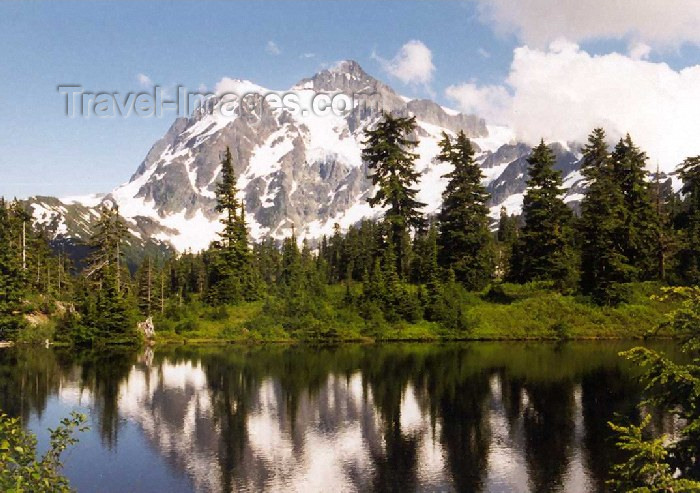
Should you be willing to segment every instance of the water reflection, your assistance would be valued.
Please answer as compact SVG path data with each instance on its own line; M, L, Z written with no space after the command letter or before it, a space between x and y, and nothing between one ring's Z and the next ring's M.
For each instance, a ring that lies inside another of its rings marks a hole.
M166 480L170 491L556 491L603 491L609 465L618 458L606 424L616 413L634 417L640 392L634 374L616 354L631 345L622 343L573 343L562 346L543 344L477 343L471 344L356 346L323 349L279 347L166 348L137 354L126 351L92 352L72 355L64 351L16 349L0 352L0 408L11 414L21 416L39 431L74 407L88 409L93 429L68 459L67 472L79 490L120 491L162 491ZM149 470L135 482L127 478L137 466Z

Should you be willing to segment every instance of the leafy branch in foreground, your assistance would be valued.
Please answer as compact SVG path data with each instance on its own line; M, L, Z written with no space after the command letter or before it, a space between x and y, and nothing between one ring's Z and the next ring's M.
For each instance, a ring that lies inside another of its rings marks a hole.
M73 412L69 418L64 418L58 427L50 431L50 443L48 451L39 460L36 455L37 439L33 434L23 429L19 418L11 418L4 414L0 414L0 490L9 493L32 492L30 493L53 492L63 493L72 491L67 480L60 472L62 467L61 456L66 449L79 441L74 436L75 431L82 432L88 429L84 424L86 420L85 415Z
M609 483L615 491L660 492L700 491L700 417L700 325L700 288L696 287L670 288L665 290L665 298L681 298L682 306L671 314L668 325L674 334L683 338L682 350L691 356L691 362L686 364L675 363L661 353L645 348L637 347L620 354L645 369L642 378L647 396L642 406L649 405L677 417L682 426L673 439L666 436L648 440L643 439L643 430L650 423L651 415L647 415L639 426L620 426L610 423L611 428L619 434L618 447L630 454L627 462L614 466L612 470L613 478Z

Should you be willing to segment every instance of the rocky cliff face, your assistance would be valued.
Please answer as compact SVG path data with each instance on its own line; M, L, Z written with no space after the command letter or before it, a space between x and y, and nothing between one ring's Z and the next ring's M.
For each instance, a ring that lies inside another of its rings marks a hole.
M429 100L410 100L399 95L385 84L370 76L355 62L346 61L301 81L288 91L271 91L247 81L227 79L228 104L224 95L213 98L196 110L191 117L177 119L163 137L155 143L129 182L103 197L88 200L35 198L30 203L36 221L44 224L55 237L84 239L99 201L110 201L118 204L136 239L163 243L180 251L205 249L218 230L214 190L220 171L220 161L226 146L231 148L251 235L256 238L286 236L294 225L299 235L313 238L331 232L336 222L345 228L365 217L372 217L382 213L369 207L365 200L372 192L361 157L363 131L380 117L382 111L416 116L418 127L415 138L419 139L417 169L421 174L419 199L427 204L426 213L433 213L439 208L445 183L443 177L450 167L435 160L442 131L454 134L462 129L477 146L486 184L492 195L491 204L494 218L503 204L512 213L518 213L525 187L528 146L514 141L508 129L489 126L479 117L448 110ZM321 114L308 110L319 93L350 96L353 103L347 112L334 111ZM578 180L576 154L561 146L555 146L558 167L572 187ZM274 104L274 94L281 98L290 94L297 96L299 107ZM224 116L222 109L226 103L230 112ZM575 192L569 199L577 200Z

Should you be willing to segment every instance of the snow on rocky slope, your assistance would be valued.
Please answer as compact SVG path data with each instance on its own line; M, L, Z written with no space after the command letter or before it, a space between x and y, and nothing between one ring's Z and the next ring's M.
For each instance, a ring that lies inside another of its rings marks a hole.
M45 226L55 237L84 240L101 201L117 203L136 240L162 243L180 251L205 249L219 230L214 191L220 172L221 155L230 146L251 234L256 240L265 236L284 237L295 227L299 236L313 238L332 232L335 222L345 228L366 217L375 217L381 212L370 208L365 199L373 193L361 155L363 131L381 116L381 111L417 116L418 159L415 165L421 174L419 199L427 204L425 213L433 213L439 208L449 166L435 160L442 131L453 135L462 129L478 147L478 156L490 194L492 215L496 219L502 205L511 213L519 213L525 187L528 146L515 142L508 128L489 126L481 118L446 109L431 101L405 99L383 83L368 75L355 61L345 61L300 82L288 91L271 91L247 81L226 79L218 87L224 93L210 99L187 118L177 118L164 136L155 143L131 179L107 195L60 199L36 197L29 201L36 222ZM571 190L566 200L577 201L580 178L576 154L561 145L554 145L558 166ZM321 115L309 110L317 94L327 94L333 103L353 97L349 112L327 111ZM298 105L277 104L288 94L295 95Z

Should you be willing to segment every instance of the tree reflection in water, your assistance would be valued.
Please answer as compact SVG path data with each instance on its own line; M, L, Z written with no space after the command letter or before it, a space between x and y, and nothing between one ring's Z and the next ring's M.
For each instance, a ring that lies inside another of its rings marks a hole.
M279 346L263 347L172 347L139 354L126 350L74 353L58 350L17 348L0 352L0 407L12 416L38 417L57 402L74 406L76 398L90 409L94 435L103 447L134 461L151 460L142 447L155 451L184 490L217 491L305 490L396 491L602 491L610 463L618 458L606 424L617 413L634 415L640 392L631 369L616 355L631 344L609 343L571 343L567 345L498 343L444 344L397 344L319 348ZM119 441L120 429L126 422L136 425L142 440ZM111 464L93 464L89 467L68 468L68 475L98 474ZM90 453L79 447L70 461L90 463ZM124 484L99 485L103 491L122 491ZM159 488L144 478L143 491Z

